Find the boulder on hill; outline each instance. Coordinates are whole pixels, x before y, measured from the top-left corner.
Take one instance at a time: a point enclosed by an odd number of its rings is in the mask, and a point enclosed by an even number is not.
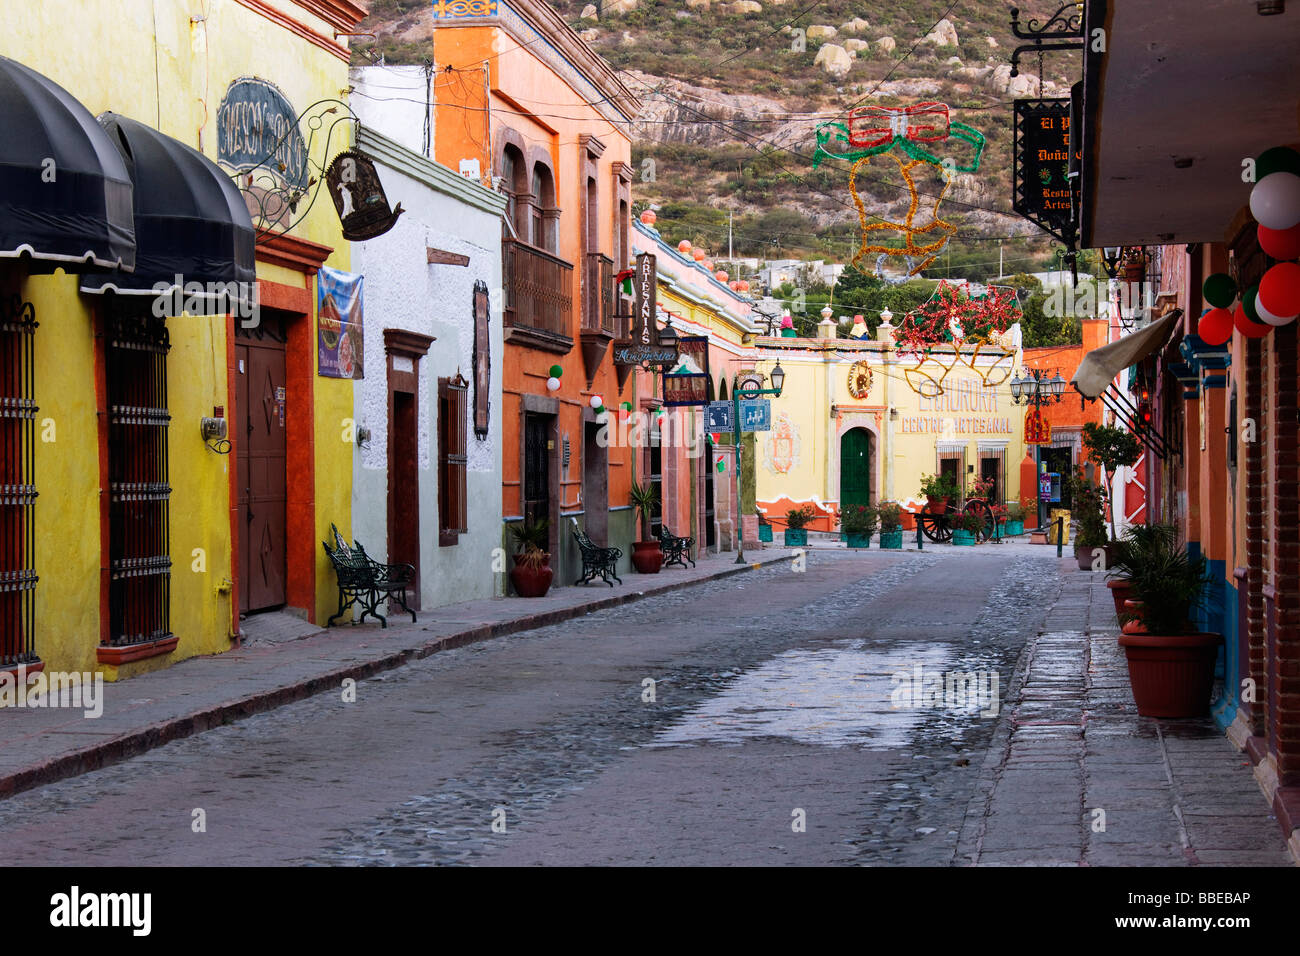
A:
[[[925,37],[925,41],[939,46],[958,45],[959,40],[954,24],[945,18],[940,20],[933,30]]]
[[[814,62],[814,66],[821,66],[828,73],[837,77],[842,77],[848,73],[852,65],[852,58],[844,47],[830,43],[821,45]]]
[[[835,27],[828,25],[812,25],[807,28],[806,36],[809,40],[834,38],[838,32]]]

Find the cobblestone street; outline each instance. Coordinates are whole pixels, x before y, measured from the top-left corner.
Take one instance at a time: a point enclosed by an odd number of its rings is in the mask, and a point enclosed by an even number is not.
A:
[[[1063,626],[1056,604],[1065,577],[1052,549],[1009,545],[906,553],[811,551],[802,574],[786,561],[542,628],[440,653],[357,683],[355,703],[331,691],[157,748],[120,764],[14,795],[0,803],[0,829],[12,854],[47,864],[956,864],[1010,862],[1287,863],[1284,843],[1229,743],[1216,733],[1200,731],[1202,776],[1215,767],[1239,774],[1231,812],[1242,853],[1191,859],[1163,819],[1116,851],[1095,844],[1084,860],[1083,785],[1091,797],[1108,783],[1080,769],[1080,721],[1063,717],[1061,772],[1025,791],[1013,774],[1027,759],[1007,726],[1017,660],[1042,631]],[[1126,778],[1143,788],[1157,761],[1135,741]],[[977,679],[958,694],[941,677],[955,672]],[[1085,650],[1086,618],[1061,667]],[[1050,814],[1047,830],[1024,814]],[[921,695],[939,680],[937,703]],[[1047,661],[1045,644],[1031,659]]]

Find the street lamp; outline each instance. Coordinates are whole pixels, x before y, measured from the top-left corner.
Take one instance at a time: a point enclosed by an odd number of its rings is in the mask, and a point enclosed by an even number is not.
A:
[[[1035,369],[1027,369],[1022,377],[1014,377],[1010,385],[1013,404],[1018,405],[1032,406],[1041,413],[1041,407],[1046,404],[1056,404],[1062,401],[1067,384],[1060,374],[1058,369],[1051,378],[1046,378],[1043,370]],[[1038,493],[1038,527],[1043,529],[1045,507],[1041,493]],[[1045,464],[1042,459],[1042,444],[1036,444],[1037,472],[1041,475],[1045,469]]]
[[[742,464],[740,400],[755,398],[765,395],[781,397],[785,376],[785,372],[778,359],[776,365],[769,374],[774,387],[769,389],[755,388],[741,388],[739,376],[733,377],[733,445],[736,457],[736,527],[738,556],[735,563],[740,564],[746,563],[743,550],[741,487],[743,471]]]

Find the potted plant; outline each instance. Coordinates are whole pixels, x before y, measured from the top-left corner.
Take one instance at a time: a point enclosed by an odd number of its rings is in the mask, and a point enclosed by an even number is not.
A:
[[[901,508],[897,502],[883,502],[877,508],[880,530],[880,548],[901,550],[903,530],[901,524]]]
[[[1113,478],[1119,467],[1133,466],[1141,455],[1141,446],[1137,438],[1131,433],[1116,426],[1104,426],[1090,421],[1083,426],[1083,443],[1091,460],[1102,466],[1104,473]],[[1115,513],[1112,507],[1111,534],[1112,538],[1116,538]]]
[[[1145,562],[1144,554],[1155,553],[1178,543],[1178,528],[1173,525],[1130,525],[1118,541],[1111,544],[1110,575],[1106,585],[1111,592],[1117,618],[1122,625],[1127,617],[1141,617],[1129,603],[1139,608],[1133,591],[1132,576]]]
[[[972,511],[961,513],[957,518],[952,537],[953,546],[972,546],[977,543],[979,533],[985,528],[985,522],[982,516]]]
[[[807,545],[807,532],[806,527],[815,517],[815,511],[811,503],[795,509],[787,510],[787,528],[784,533],[784,544],[788,547],[803,547]]]
[[[973,477],[971,483],[968,493],[968,500],[987,500],[994,488],[995,482],[993,478]]]
[[[649,530],[650,520],[658,503],[658,493],[654,485],[643,485],[633,481],[630,488],[629,497],[639,517],[641,540],[634,542],[630,561],[640,574],[654,574],[659,572],[663,561],[662,549],[659,541],[651,536]]]
[[[942,474],[935,475],[922,475],[920,494],[927,498],[928,503],[925,509],[931,514],[944,514],[953,498],[957,496],[957,489],[955,481],[950,475]]]
[[[1149,537],[1139,565],[1131,569],[1130,581],[1142,613],[1139,627],[1129,626],[1118,636],[1128,661],[1131,688],[1140,716],[1174,718],[1203,716],[1208,710],[1221,635],[1197,631],[1189,621],[1190,611],[1201,602],[1208,579],[1206,559],[1202,555],[1191,556],[1178,538],[1160,533]]]
[[[990,504],[990,511],[996,527],[996,536],[1000,538],[1006,536],[1006,527],[1008,516],[1008,510],[1006,506],[996,503]]]
[[[1012,503],[1006,507],[1007,514],[1005,535],[1012,536],[1016,536],[1024,533],[1024,512],[1022,506],[1018,503]]]
[[[876,509],[868,505],[855,504],[850,505],[841,512],[840,519],[841,528],[846,535],[848,548],[869,548],[871,537],[877,527],[878,517]]]
[[[1075,554],[1079,570],[1093,570],[1096,549],[1102,549],[1103,568],[1109,567],[1111,558],[1104,511],[1105,501],[1101,488],[1080,475],[1075,475],[1070,480],[1073,512],[1078,521],[1075,542]]]
[[[517,524],[509,524],[509,530],[518,550],[513,556],[513,566],[508,574],[516,594],[522,597],[543,597],[548,591],[553,579],[553,571],[549,566],[549,521],[544,518],[534,521],[525,520]]]

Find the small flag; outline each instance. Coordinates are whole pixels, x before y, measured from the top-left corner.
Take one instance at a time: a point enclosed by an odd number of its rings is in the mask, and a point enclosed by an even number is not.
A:
[[[725,472],[726,468],[725,460],[720,457],[716,463],[716,469],[719,474]]]
[[[623,295],[629,296],[633,296],[633,287],[632,278],[635,273],[635,269],[627,269],[620,272],[616,275],[616,281],[620,284],[620,289]]]

